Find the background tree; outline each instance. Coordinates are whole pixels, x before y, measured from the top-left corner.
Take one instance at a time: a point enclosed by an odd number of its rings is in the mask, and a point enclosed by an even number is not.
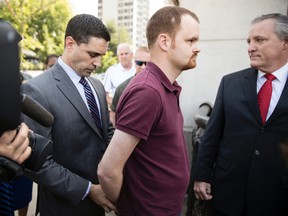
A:
[[[111,20],[106,23],[107,28],[111,35],[111,40],[109,44],[109,50],[110,50],[115,54],[113,55],[117,56],[117,47],[119,43],[125,43],[132,44],[132,42],[130,38],[129,33],[124,27],[118,27],[116,26],[116,22],[113,20]]]
[[[109,51],[104,55],[102,59],[102,63],[101,67],[96,70],[96,73],[105,73],[108,68],[109,67],[114,64],[117,63],[117,47],[119,43],[127,43],[131,44],[131,39],[130,39],[128,31],[124,28],[122,27],[117,29],[115,21],[112,20],[107,22],[106,26],[111,36],[111,40],[109,44]]]
[[[9,22],[21,35],[23,39],[19,44],[20,46],[20,50],[28,50],[33,51],[42,62],[43,62],[48,54],[54,53],[60,55],[63,50],[64,34],[67,23],[73,14],[68,0],[5,0],[0,2],[0,17],[4,20]],[[38,65],[34,65],[28,62],[23,56],[23,52],[21,52],[21,70],[41,69]]]
[[[112,51],[107,51],[105,55],[102,58],[102,60],[101,67],[100,67],[96,69],[96,73],[102,73],[106,72],[107,69],[112,65],[117,63],[117,58]]]

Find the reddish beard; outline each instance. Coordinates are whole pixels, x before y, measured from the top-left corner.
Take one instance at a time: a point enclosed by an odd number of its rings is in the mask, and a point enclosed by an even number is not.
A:
[[[195,68],[197,66],[196,57],[197,56],[192,56],[189,60],[187,64],[183,67],[183,70],[186,70]]]

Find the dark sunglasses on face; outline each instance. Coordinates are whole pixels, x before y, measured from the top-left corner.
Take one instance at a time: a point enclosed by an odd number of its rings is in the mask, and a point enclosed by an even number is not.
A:
[[[147,63],[146,61],[139,61],[135,60],[136,65],[138,66],[142,66],[144,63],[145,67]]]

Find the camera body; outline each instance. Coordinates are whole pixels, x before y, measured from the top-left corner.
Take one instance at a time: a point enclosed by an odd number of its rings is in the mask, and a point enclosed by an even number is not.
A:
[[[52,141],[51,141],[44,137],[38,134],[31,131],[29,133],[29,145],[32,149],[32,152],[29,158],[23,164],[25,168],[35,171],[39,171],[42,166],[44,163],[48,155],[52,152],[52,148],[53,144]]]
[[[21,165],[17,163],[10,159],[3,156],[0,156],[0,182],[4,182],[9,181],[15,179],[20,176],[23,175],[23,168],[28,169],[34,171],[39,171],[42,166],[44,163],[48,155],[52,152],[52,148],[53,144],[52,141],[49,140],[42,136],[31,131],[29,133],[29,145],[32,149],[32,152],[29,158]]]
[[[20,72],[19,68],[20,64],[19,59],[18,43],[21,39],[21,37],[15,29],[7,22],[0,20],[0,50],[1,48],[0,57],[0,99],[1,103],[0,110],[0,135],[7,130],[13,130],[17,128],[20,123],[21,107],[22,102],[21,100],[20,87],[21,83],[20,78]],[[23,164],[23,166],[3,156],[0,156],[0,181],[9,181],[23,174],[23,168],[29,169],[35,171],[39,171],[48,156],[51,153],[53,142],[44,137],[31,131],[29,133],[29,144],[32,149],[32,152],[30,156]],[[51,115],[46,109],[45,111]],[[45,108],[41,107],[39,108],[43,109]]]

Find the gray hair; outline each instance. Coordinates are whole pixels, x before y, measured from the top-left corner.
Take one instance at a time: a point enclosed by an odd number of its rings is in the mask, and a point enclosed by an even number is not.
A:
[[[132,52],[133,54],[133,49],[131,45],[127,43],[120,43],[117,47],[117,56],[119,54],[119,50],[123,48],[127,48],[128,46],[128,48],[131,54]]]
[[[272,14],[267,14],[257,17],[254,19],[253,19],[251,23],[253,24],[269,19],[271,19],[275,21],[275,33],[278,37],[279,39],[284,41],[288,41],[288,17],[287,15],[283,15],[278,13],[270,13]]]

